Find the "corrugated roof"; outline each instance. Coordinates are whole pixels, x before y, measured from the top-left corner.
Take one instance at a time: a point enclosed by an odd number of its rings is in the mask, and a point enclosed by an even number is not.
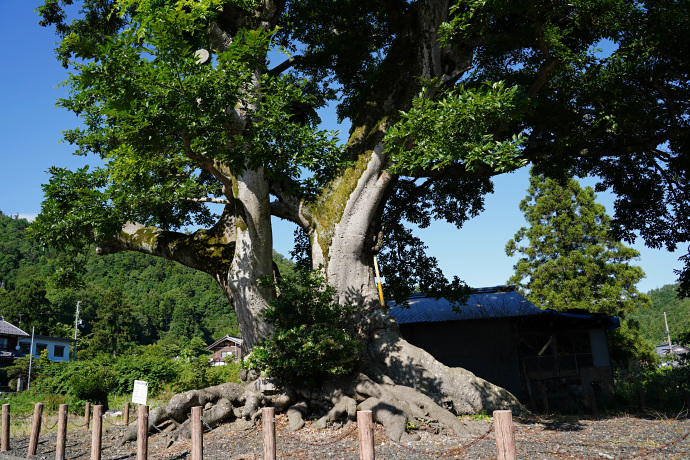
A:
[[[418,295],[412,296],[409,300],[409,308],[405,308],[395,305],[390,310],[390,314],[400,324],[423,322],[431,322],[510,317],[540,314],[545,313],[509,286],[498,286],[496,287],[475,289],[465,305],[459,306],[460,312],[454,311],[449,301],[443,298],[439,299]]]
[[[510,286],[497,286],[474,289],[466,304],[459,306],[459,312],[454,311],[450,303],[445,299],[437,299],[418,294],[409,298],[409,308],[404,308],[394,304],[390,310],[390,315],[400,324],[498,318],[503,318],[547,314],[567,318],[602,321],[610,330],[621,326],[618,317],[609,317],[605,315],[585,312],[559,312],[551,309],[543,310],[537,307]]]
[[[76,342],[76,340],[74,339],[65,338],[49,336],[38,335],[34,335],[34,340],[43,340],[55,342],[61,342],[68,343]],[[30,337],[30,335],[27,336]]]
[[[0,335],[7,335],[24,337],[25,336],[31,336],[19,328],[15,326],[4,320],[4,318],[0,317]]]

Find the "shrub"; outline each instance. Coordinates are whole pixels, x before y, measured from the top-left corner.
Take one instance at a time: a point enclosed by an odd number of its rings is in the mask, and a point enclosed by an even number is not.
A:
[[[671,415],[676,415],[685,409],[684,404],[684,393],[690,390],[690,366],[686,366],[669,367],[671,366],[642,368],[635,371],[628,369],[626,373],[619,370],[616,383],[616,396],[615,403],[618,409],[640,409],[637,389],[642,388],[645,394],[646,403],[649,408],[659,412]]]
[[[299,272],[282,278],[278,285],[280,294],[264,313],[265,319],[274,326],[275,332],[271,337],[255,346],[247,361],[247,366],[266,372],[284,383],[311,386],[316,386],[326,379],[351,372],[356,364],[361,346],[352,326],[352,320],[359,307],[351,305],[342,305],[334,300],[335,290],[315,273],[303,273]]]
[[[210,385],[209,384],[207,374],[209,367],[207,360],[203,359],[198,359],[196,360],[182,363],[181,367],[181,372],[173,389],[177,392],[188,391],[188,390],[204,388]]]
[[[148,388],[149,394],[156,394],[160,392],[164,389],[166,383],[174,383],[178,377],[181,369],[178,362],[159,355],[144,354],[142,355],[120,357],[115,364],[114,370],[116,371],[115,383],[113,390],[116,394],[120,395],[131,393],[134,385],[134,380],[143,380],[148,382]]]
[[[73,374],[69,382],[71,391],[77,398],[99,404],[104,406],[104,410],[108,410],[108,396],[115,385],[115,373],[111,367],[100,363],[88,363],[81,371]]]
[[[212,386],[228,382],[239,382],[240,378],[240,372],[242,365],[236,362],[232,362],[222,366],[215,366],[209,367],[206,373],[207,374],[208,384]]]

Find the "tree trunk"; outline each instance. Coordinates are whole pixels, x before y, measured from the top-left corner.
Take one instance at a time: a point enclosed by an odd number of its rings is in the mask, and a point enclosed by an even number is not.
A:
[[[233,191],[236,197],[236,223],[235,252],[224,289],[229,293],[235,309],[243,339],[243,353],[247,353],[258,340],[270,336],[272,330],[261,315],[275,295],[271,286],[262,286],[260,282],[263,277],[271,276],[273,272],[272,259],[272,239],[270,206],[268,182],[264,176],[263,169],[257,171],[247,171],[237,179]]]
[[[476,413],[481,410],[510,409],[519,412],[524,409],[517,399],[507,391],[488,382],[463,369],[446,367],[424,350],[413,346],[402,338],[397,324],[380,305],[373,271],[374,237],[378,232],[377,223],[388,188],[395,181],[384,169],[383,144],[378,142],[371,152],[362,154],[358,163],[351,169],[357,176],[349,185],[343,178],[332,194],[329,213],[336,209],[342,210],[338,222],[332,219],[332,229],[322,227],[326,219],[316,216],[317,230],[311,235],[330,234],[330,239],[316,237],[312,239],[312,254],[322,255],[322,259],[314,262],[315,266],[327,260],[326,272],[329,283],[335,287],[340,302],[360,304],[363,312],[358,325],[361,336],[365,342],[364,359],[370,367],[364,373],[380,384],[394,384],[413,388],[431,399],[439,406],[448,408],[457,414]],[[341,197],[342,203],[336,203],[334,197]],[[350,193],[343,193],[343,188],[349,188]],[[326,247],[326,240],[331,244]]]

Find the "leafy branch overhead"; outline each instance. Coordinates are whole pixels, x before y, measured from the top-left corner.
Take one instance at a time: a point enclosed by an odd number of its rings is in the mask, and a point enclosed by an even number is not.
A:
[[[491,178],[533,164],[537,173],[556,178],[594,175],[617,195],[612,225],[617,237],[630,242],[638,233],[650,246],[673,249],[690,241],[690,176],[687,159],[690,38],[673,31],[689,29],[683,0],[575,0],[566,2],[476,0],[352,1],[84,0],[79,14],[70,14],[71,0],[46,0],[39,9],[44,25],[54,25],[60,39],[58,57],[74,71],[66,83],[72,93],[58,104],[82,116],[83,125],[64,134],[79,154],[99,156],[102,166],[72,172],[54,168],[34,233],[44,241],[78,253],[89,242],[97,242],[101,254],[132,250],[162,256],[212,274],[235,304],[257,305],[257,311],[240,317],[243,328],[256,328],[257,338],[269,330],[264,320],[252,320],[269,305],[276,291],[256,285],[256,279],[271,275],[272,215],[297,224],[304,261],[318,268],[344,299],[354,290],[370,290],[373,256],[379,254],[390,295],[401,301],[414,287],[461,300],[467,287],[459,278],[443,275],[411,228],[442,219],[459,226],[483,210],[485,194],[492,192]],[[352,125],[345,145],[339,145],[333,133],[319,129],[319,111],[329,105]],[[375,292],[363,292],[360,298],[374,306]],[[65,266],[62,273],[73,278],[79,266]],[[209,51],[208,63],[200,62],[197,51]],[[179,231],[190,226],[204,227],[190,234]]]
[[[413,108],[408,112],[403,112],[401,121],[388,131],[385,139],[391,156],[392,172],[413,175],[417,172],[427,170],[440,170],[450,165],[463,164],[468,171],[473,171],[483,164],[499,173],[513,170],[526,164],[520,148],[527,138],[523,133],[517,133],[504,140],[496,138],[492,131],[501,132],[501,123],[517,116],[521,106],[526,106],[524,95],[517,86],[506,88],[503,82],[483,85],[476,89],[465,88],[463,84],[456,86],[440,99],[427,100],[423,91],[413,102]]]

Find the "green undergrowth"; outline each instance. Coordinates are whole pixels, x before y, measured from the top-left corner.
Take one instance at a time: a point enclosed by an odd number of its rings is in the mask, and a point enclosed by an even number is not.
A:
[[[482,409],[478,414],[471,414],[459,416],[459,418],[463,418],[476,421],[487,421],[491,422],[493,420],[492,416],[486,413],[486,410]]]
[[[224,366],[209,367],[207,355],[193,359],[172,359],[159,355],[146,353],[146,346],[137,354],[118,357],[104,356],[92,360],[64,363],[55,363],[41,357],[33,363],[29,390],[21,392],[2,394],[4,403],[10,403],[13,413],[32,412],[36,403],[43,402],[45,412],[57,412],[61,404],[68,404],[70,412],[83,413],[86,402],[103,405],[105,409],[122,409],[125,403],[130,401],[135,379],[148,382],[148,405],[152,408],[167,402],[174,394],[229,382],[239,382],[240,363],[230,363]],[[26,380],[29,367],[20,362],[12,368],[8,368],[8,378],[13,379],[20,377]]]

